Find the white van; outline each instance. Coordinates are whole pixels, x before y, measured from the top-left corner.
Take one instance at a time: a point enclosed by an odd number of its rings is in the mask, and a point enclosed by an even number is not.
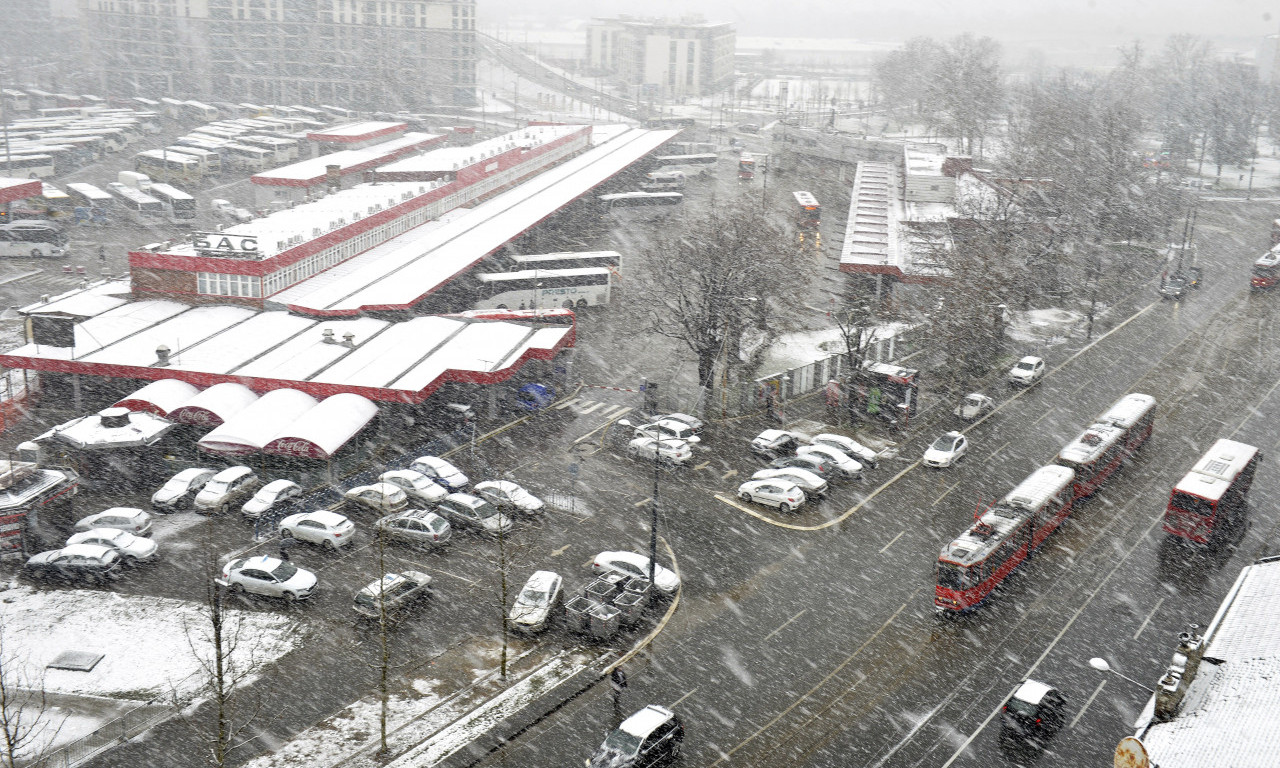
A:
[[[648,173],[640,186],[645,191],[671,191],[684,189],[686,182],[686,177],[683,171],[657,171]]]
[[[122,171],[118,173],[118,182],[123,185],[145,192],[151,189],[152,182],[150,177],[146,174],[130,171]]]

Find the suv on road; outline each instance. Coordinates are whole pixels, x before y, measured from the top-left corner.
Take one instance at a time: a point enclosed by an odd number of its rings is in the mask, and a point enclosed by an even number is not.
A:
[[[683,727],[678,717],[668,709],[657,705],[648,705],[623,721],[619,727],[610,734],[587,763],[588,768],[642,768],[676,760],[680,755],[684,733]]]
[[[1029,386],[1035,383],[1045,374],[1045,363],[1043,359],[1035,356],[1025,356],[1008,372],[1009,384]]]
[[[1060,730],[1065,721],[1066,699],[1060,692],[1044,683],[1026,678],[1017,688],[1002,708],[1000,738],[1002,744],[1021,743],[1040,748]]]

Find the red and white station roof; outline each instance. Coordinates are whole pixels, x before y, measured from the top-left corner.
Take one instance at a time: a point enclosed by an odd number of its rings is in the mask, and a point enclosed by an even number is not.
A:
[[[0,177],[0,204],[5,204],[32,197],[42,195],[42,182],[38,179],[27,179],[4,177]]]
[[[365,317],[319,320],[282,312],[216,305],[192,306],[169,300],[128,301],[128,281],[104,281],[22,309],[25,315],[77,316],[72,349],[30,343],[0,355],[0,365],[15,368],[138,379],[178,379],[203,387],[225,382],[239,383],[259,393],[289,387],[320,399],[348,391],[376,401],[421,402],[447,381],[487,384],[505,381],[530,359],[550,359],[575,341],[574,325],[536,327],[531,324],[458,316],[437,316],[394,322]],[[160,366],[156,351],[162,345],[170,348],[169,365]]]

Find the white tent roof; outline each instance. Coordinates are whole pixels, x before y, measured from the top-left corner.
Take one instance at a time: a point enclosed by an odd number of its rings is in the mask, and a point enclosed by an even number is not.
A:
[[[280,455],[327,459],[369,423],[377,413],[377,406],[365,397],[350,393],[341,393],[327,398],[318,405],[307,412],[280,433],[265,446],[264,452]]]
[[[188,402],[199,393],[199,389],[187,382],[176,379],[161,379],[152,382],[117,402],[115,407],[125,407],[132,411],[144,411],[167,417],[172,411]]]
[[[277,389],[265,394],[198,441],[198,446],[205,451],[234,455],[240,455],[258,452],[275,436],[309,411],[318,405],[318,401],[311,396],[294,389]]]
[[[231,381],[213,385],[170,413],[170,418],[177,422],[200,426],[219,426],[258,399],[258,395],[243,385]]]

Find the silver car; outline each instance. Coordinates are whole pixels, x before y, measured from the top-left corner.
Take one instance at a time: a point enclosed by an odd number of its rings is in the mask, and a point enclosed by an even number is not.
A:
[[[863,470],[862,464],[837,449],[826,444],[812,444],[814,445],[800,446],[797,450],[797,456],[816,456],[826,460],[836,467],[841,476],[848,478],[860,478]]]
[[[535,514],[541,512],[545,506],[544,502],[515,482],[503,480],[487,481],[476,484],[474,488],[476,494],[501,509],[508,509],[515,510],[528,514]]]
[[[179,472],[154,493],[151,499],[152,508],[158,512],[167,513],[190,508],[195,497],[215,474],[215,470],[197,467],[185,469]]]
[[[384,534],[389,539],[418,545],[439,546],[446,544],[451,536],[451,525],[444,517],[429,510],[414,509],[408,511],[383,517],[376,522],[376,529]]]
[[[514,630],[526,632],[539,632],[547,627],[554,612],[563,598],[563,578],[555,572],[539,570],[535,572],[524,585],[509,614],[509,620]]]
[[[125,531],[113,528],[96,528],[72,535],[67,541],[67,547],[78,544],[87,544],[105,547],[113,550],[119,555],[121,563],[128,566],[137,564],[155,562],[159,544],[150,539],[139,537]]]
[[[248,466],[233,466],[217,473],[195,497],[194,507],[195,511],[206,514],[217,512],[224,513],[248,499],[260,485],[259,477]]]
[[[405,491],[396,485],[389,483],[380,482],[369,485],[355,487],[345,492],[344,498],[348,501],[382,514],[393,513],[404,510],[408,505],[408,498]]]
[[[426,475],[418,471],[410,469],[385,471],[378,479],[381,483],[394,485],[402,489],[413,503],[434,505],[438,503],[449,493],[445,488]]]
[[[283,479],[278,479],[266,484],[249,500],[242,506],[242,514],[249,519],[256,519],[269,513],[274,509],[281,509],[291,501],[300,497],[302,493],[301,487],[296,483]]]
[[[862,464],[873,468],[877,467],[877,460],[878,452],[846,436],[829,433],[819,433],[812,438],[812,445],[826,445],[834,448]]]
[[[79,532],[88,531],[99,528],[109,528],[121,530],[137,536],[146,536],[150,535],[152,524],[152,517],[143,510],[129,507],[114,507],[84,518],[75,524],[75,530]]]
[[[471,527],[492,535],[509,531],[512,526],[511,520],[486,501],[475,496],[461,493],[450,493],[440,504],[438,509],[453,525]]]
[[[385,614],[389,619],[398,619],[408,605],[431,595],[431,576],[417,571],[408,570],[398,573],[388,573],[380,580],[376,580],[357,592],[353,602],[353,609],[363,617],[376,619]]]
[[[788,467],[786,468],[775,468],[759,470],[753,474],[751,479],[756,480],[781,479],[798,485],[807,495],[824,496],[828,490],[828,484],[824,479],[810,471],[797,467]]]

